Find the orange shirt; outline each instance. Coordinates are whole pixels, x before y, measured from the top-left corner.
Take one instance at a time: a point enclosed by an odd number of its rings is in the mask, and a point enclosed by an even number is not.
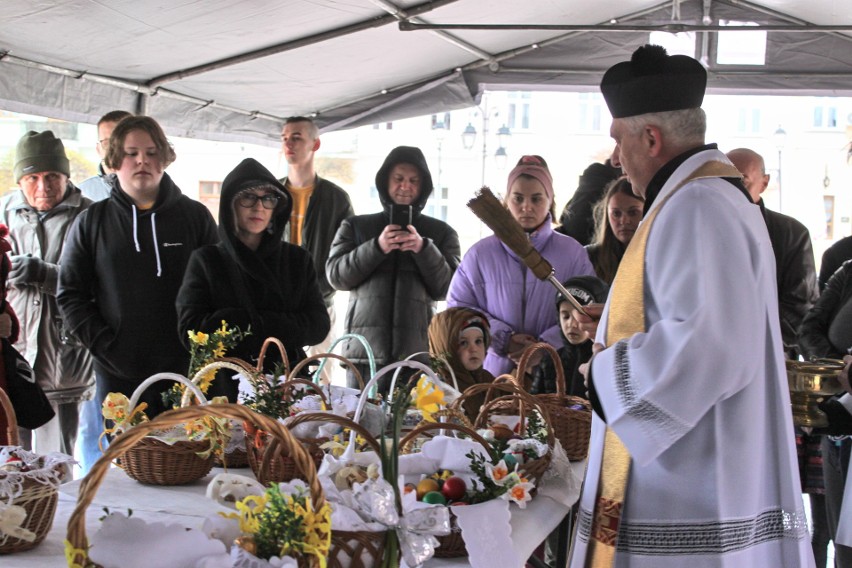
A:
[[[304,221],[307,208],[310,198],[314,190],[314,184],[306,187],[296,187],[289,184],[287,188],[293,200],[293,204],[290,219],[290,242],[297,245],[302,245],[302,229],[304,225]]]

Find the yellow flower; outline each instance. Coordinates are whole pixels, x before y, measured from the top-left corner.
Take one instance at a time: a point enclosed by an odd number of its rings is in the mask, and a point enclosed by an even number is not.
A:
[[[445,405],[444,398],[444,393],[438,388],[425,376],[421,376],[413,390],[412,395],[416,408],[422,412],[424,420],[429,421],[434,421],[432,414],[436,412]]]
[[[224,356],[226,352],[226,349],[222,342],[223,341],[218,341],[217,344],[212,353],[213,358],[220,358]]]
[[[215,378],[216,374],[216,369],[211,369],[203,374],[198,380],[198,386],[200,390],[204,393],[208,391],[210,386]]]
[[[87,559],[87,552],[83,549],[74,548],[73,544],[66,539],[64,542],[64,552],[68,568],[84,568],[84,565],[77,561],[77,558]]]
[[[210,404],[228,404],[229,402],[227,396],[216,396],[209,401]]]
[[[190,330],[188,334],[190,341],[198,345],[206,345],[209,338],[208,334],[201,332],[194,332]]]
[[[214,335],[221,337],[226,337],[230,335],[231,331],[227,329],[227,323],[225,320],[221,320],[221,324],[220,328],[215,331]]]
[[[102,407],[102,414],[105,419],[112,420],[118,423],[123,422],[126,418],[129,405],[129,400],[125,394],[112,392],[105,397]]]
[[[238,513],[220,513],[223,517],[238,520],[241,533],[246,534],[256,534],[259,530],[260,526],[259,515],[266,506],[267,498],[265,494],[263,495],[251,495],[235,503]]]
[[[319,511],[313,511],[312,501],[309,497],[304,505],[293,502],[293,510],[297,516],[302,518],[302,528],[305,539],[301,547],[302,551],[317,557],[321,568],[325,568],[331,540],[331,507],[327,501]],[[283,546],[282,551],[282,556],[289,552],[290,546]]]

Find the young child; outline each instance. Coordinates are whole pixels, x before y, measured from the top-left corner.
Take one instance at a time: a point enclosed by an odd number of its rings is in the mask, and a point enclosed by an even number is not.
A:
[[[444,359],[451,368],[461,392],[475,384],[492,382],[494,377],[482,367],[490,340],[490,328],[487,318],[478,311],[468,308],[457,307],[448,309],[435,315],[428,328],[429,351],[433,360]],[[464,405],[465,413],[471,421],[475,419],[486,396],[482,393],[467,400]],[[436,371],[446,383],[453,386],[453,378],[444,365],[439,364]]]
[[[591,359],[593,338],[579,328],[577,321],[571,316],[575,311],[571,304],[561,293],[557,293],[556,304],[564,345],[558,350],[565,376],[566,394],[586,398],[586,389],[583,375],[578,371],[579,366]],[[609,291],[609,286],[602,280],[593,276],[580,276],[568,279],[563,284],[570,294],[582,305],[605,302]],[[530,390],[531,394],[556,393],[556,372],[552,358],[546,355],[533,374],[533,383]]]

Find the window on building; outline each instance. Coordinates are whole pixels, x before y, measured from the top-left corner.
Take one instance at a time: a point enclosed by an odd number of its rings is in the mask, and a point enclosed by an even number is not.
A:
[[[221,195],[221,190],[222,182],[218,181],[199,181],[199,197],[202,198],[206,197],[218,199]]]
[[[425,214],[439,219],[443,221],[447,222],[449,206],[449,194],[448,187],[442,185],[441,187],[436,187],[426,204],[424,211]]]
[[[531,93],[527,92],[510,92],[509,99],[507,117],[505,124],[509,129],[514,130],[518,129],[527,131],[530,127],[530,105]]]
[[[762,114],[760,108],[750,107],[743,107],[738,110],[737,133],[745,135],[760,135],[762,132],[761,123]]]
[[[602,128],[602,117],[603,99],[600,93],[579,93],[579,99],[577,119],[578,123],[578,130],[582,132],[597,133],[601,132]]]
[[[834,129],[838,127],[838,110],[836,106],[826,103],[818,103],[813,110],[813,121],[812,125],[814,128],[829,129]]]

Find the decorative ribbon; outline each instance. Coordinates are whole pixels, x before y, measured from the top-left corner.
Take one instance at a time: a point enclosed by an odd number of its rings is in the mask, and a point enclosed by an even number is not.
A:
[[[23,507],[16,505],[8,505],[0,503],[0,542],[4,541],[8,538],[13,538],[23,540],[27,542],[33,542],[36,537],[36,533],[22,527],[27,515],[26,511]]]
[[[700,166],[676,186],[642,222],[624,254],[612,286],[605,340],[607,348],[646,329],[644,298],[644,270],[647,241],[653,223],[661,209],[678,190],[693,180],[720,177],[741,177],[740,173],[731,165],[712,160]],[[621,517],[623,510],[631,461],[629,452],[614,431],[607,426],[602,456],[601,469],[597,498],[595,502],[590,539],[585,566],[592,568],[608,568],[613,566]]]
[[[403,558],[408,566],[420,566],[434,555],[434,550],[439,544],[435,536],[450,534],[451,527],[448,507],[440,506],[411,509],[401,516],[397,513],[395,494],[392,486],[382,478],[353,485],[353,497],[359,508],[358,512],[396,532],[398,537]]]

